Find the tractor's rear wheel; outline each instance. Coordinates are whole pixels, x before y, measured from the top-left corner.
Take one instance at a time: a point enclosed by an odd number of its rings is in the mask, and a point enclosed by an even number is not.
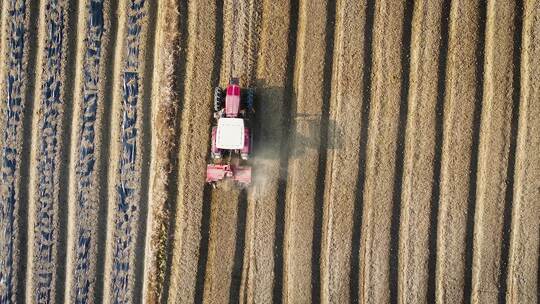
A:
[[[247,88],[246,101],[246,106],[248,113],[252,113],[254,108],[255,90],[251,88],[249,88],[248,90]]]

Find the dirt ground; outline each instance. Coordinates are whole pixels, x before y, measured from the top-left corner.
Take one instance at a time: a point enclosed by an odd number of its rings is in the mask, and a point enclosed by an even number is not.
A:
[[[0,303],[398,303],[537,303],[539,298],[540,212],[540,0],[410,0],[226,0],[222,1],[138,0],[2,0],[0,20]],[[231,77],[239,77],[242,85],[256,88],[256,119],[252,185],[246,189],[212,188],[204,183],[209,151],[213,87],[226,85]]]

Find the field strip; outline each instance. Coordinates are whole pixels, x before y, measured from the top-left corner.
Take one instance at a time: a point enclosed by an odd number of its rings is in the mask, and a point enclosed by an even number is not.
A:
[[[201,227],[204,216],[207,212],[203,207],[204,193],[205,164],[208,153],[209,133],[210,129],[207,123],[210,119],[213,94],[212,88],[217,80],[217,68],[220,62],[219,53],[216,47],[215,39],[220,40],[216,35],[221,15],[215,2],[209,1],[193,1],[189,3],[188,12],[188,27],[189,34],[187,48],[185,92],[181,126],[179,154],[178,192],[171,275],[168,301],[174,303],[193,303],[198,295],[202,297],[202,289],[205,282],[199,278],[204,277],[204,273],[199,273],[199,269],[205,267],[206,263],[200,250],[202,239]],[[219,59],[217,64],[213,62]]]
[[[507,201],[506,194],[514,185],[507,183],[507,174],[515,174],[507,171],[514,152],[511,146],[511,129],[513,121],[513,111],[518,111],[513,105],[512,99],[507,97],[512,96],[514,91],[519,92],[519,87],[513,87],[514,72],[519,74],[519,64],[514,67],[513,57],[515,48],[519,48],[519,45],[514,45],[514,36],[517,32],[514,26],[517,9],[514,1],[493,1],[488,4],[487,13],[484,74],[484,95],[482,103],[482,114],[480,130],[480,138],[478,168],[478,179],[476,193],[476,206],[475,219],[472,284],[472,302],[489,303],[496,303],[500,295],[504,301],[504,281],[500,281],[506,272],[503,249],[508,247],[508,241],[503,237],[505,229],[510,229],[503,224],[508,220],[505,210],[510,207],[511,201]]]
[[[349,1],[338,1],[336,11],[336,34],[334,48],[333,71],[329,111],[329,124],[327,148],[327,157],[322,234],[321,265],[321,302],[326,303],[344,303],[352,301],[357,295],[350,295],[350,282],[353,234],[354,210],[358,207],[356,188],[358,176],[358,167],[361,145],[362,122],[363,96],[363,70],[366,18],[366,1],[353,2]],[[325,86],[326,90],[330,90],[330,86]]]
[[[433,250],[430,240],[431,234],[435,224],[431,222],[431,212],[438,212],[431,207],[436,199],[433,188],[439,185],[432,181],[438,179],[434,165],[437,161],[437,143],[440,144],[441,137],[442,115],[438,111],[442,104],[442,92],[438,86],[444,79],[444,70],[440,63],[447,59],[441,51],[442,40],[441,35],[448,28],[442,28],[443,12],[449,8],[443,4],[443,0],[433,1],[416,1],[412,26],[410,79],[408,101],[408,116],[406,130],[403,177],[399,253],[398,303],[413,303],[424,302],[428,297],[428,280],[433,280],[429,273],[430,259],[429,250]]]
[[[280,263],[279,259],[274,255],[274,248],[282,247],[282,240],[276,239],[275,230],[284,220],[277,215],[276,208],[283,203],[283,196],[280,197],[281,155],[280,150],[283,143],[283,126],[286,122],[285,104],[287,96],[285,90],[289,77],[287,73],[288,65],[288,54],[295,51],[283,46],[289,46],[291,1],[287,0],[277,1],[265,0],[262,7],[262,16],[260,49],[255,84],[257,91],[257,117],[261,131],[255,130],[255,158],[253,162],[254,172],[253,186],[248,196],[248,205],[246,229],[246,251],[244,263],[243,279],[245,288],[241,293],[240,303],[268,303],[273,301],[275,285],[282,282],[275,282],[276,263]]]
[[[20,253],[21,249],[19,243],[21,239],[19,225],[22,221],[18,218],[19,210],[25,206],[21,199],[20,189],[21,185],[21,155],[24,135],[30,132],[23,127],[24,116],[32,114],[27,110],[27,84],[25,83],[28,57],[28,46],[29,2],[22,0],[3,1],[1,17],[1,49],[2,58],[1,62],[5,67],[0,74],[2,78],[0,96],[0,132],[1,154],[0,169],[1,175],[0,180],[3,187],[0,193],[0,227],[2,234],[0,238],[0,267],[0,303],[16,302],[21,299],[20,294],[24,288],[18,284],[23,268]]]
[[[158,3],[157,35],[154,47],[154,60],[156,64],[153,71],[152,124],[152,136],[155,140],[152,149],[152,161],[150,170],[149,203],[148,228],[146,236],[146,246],[144,279],[143,302],[148,303],[161,303],[164,295],[165,274],[169,255],[167,254],[172,248],[169,236],[174,202],[173,193],[173,188],[177,187],[173,175],[178,145],[178,132],[180,96],[177,73],[181,62],[185,62],[184,58],[180,58],[181,40],[185,42],[186,37],[180,37],[186,33],[180,33],[179,26],[187,28],[187,20],[180,21],[181,16],[176,2],[171,0],[165,0]],[[186,17],[188,13],[183,11],[182,16]]]
[[[478,1],[453,1],[450,14],[448,61],[446,75],[446,89],[444,115],[443,142],[441,161],[441,173],[437,249],[436,296],[438,302],[467,302],[470,296],[472,236],[476,182],[476,165],[482,92],[481,87],[482,64],[475,65],[477,61],[482,62],[483,31],[482,8]]]
[[[45,303],[63,300],[63,288],[57,288],[57,282],[63,282],[63,267],[57,266],[64,264],[67,208],[58,208],[67,193],[67,187],[59,186],[67,183],[67,167],[65,163],[69,149],[69,134],[63,126],[66,122],[65,112],[70,116],[72,86],[72,72],[68,70],[68,45],[73,46],[75,31],[68,35],[66,30],[76,19],[68,19],[69,6],[66,1],[53,0],[40,3],[39,31],[41,38],[39,42],[35,94],[37,103],[34,107],[33,127],[31,159],[33,163],[31,171],[30,184],[28,243],[28,251],[33,254],[27,257],[27,283],[26,302],[31,303]]]
[[[232,301],[238,301],[242,288],[241,284],[243,263],[245,236],[244,232],[246,225],[247,199],[240,199],[241,192],[237,190],[217,189],[212,192],[210,230],[209,245],[204,294],[210,303],[219,303],[228,298]],[[241,1],[235,0],[225,1],[224,12],[224,24],[229,27],[224,28],[224,40],[229,40],[230,44],[223,44],[223,58],[224,66],[230,66],[230,76],[240,78],[241,86],[249,86],[253,84],[255,75],[257,48],[255,38],[258,38],[258,30],[260,26],[260,0]],[[230,81],[229,73],[222,68],[220,85],[224,87]]]
[[[508,275],[506,300],[510,303],[537,303],[539,280],[538,276],[540,243],[540,206],[539,202],[540,190],[540,139],[538,135],[540,128],[540,64],[540,1],[524,1],[523,20],[523,35],[521,53],[521,88],[517,137],[513,198],[512,219],[510,242],[510,253],[508,263]]]
[[[78,37],[75,88],[73,101],[74,105],[71,152],[69,205],[70,211],[65,285],[66,289],[65,300],[69,302],[76,302],[97,301],[96,296],[97,273],[98,256],[102,253],[104,239],[100,239],[98,235],[100,216],[104,211],[102,197],[106,190],[100,187],[104,180],[105,175],[101,170],[100,165],[103,161],[100,148],[102,143],[103,117],[108,114],[105,98],[107,71],[102,59],[108,55],[107,44],[110,39],[110,17],[111,5],[110,1],[89,0],[78,3],[80,12],[78,25],[80,36]]]
[[[400,80],[401,76],[406,81],[409,72],[404,57],[410,46],[410,38],[403,26],[411,23],[412,6],[391,5],[388,1],[376,2],[373,35],[373,68],[371,90],[371,105],[366,157],[366,178],[364,188],[362,235],[360,257],[360,298],[364,301],[377,303],[381,302],[396,301],[397,284],[396,267],[397,252],[393,252],[392,248],[397,248],[397,240],[399,217],[398,203],[400,192],[396,185],[396,180],[401,179],[400,164],[402,157],[402,147],[397,142],[404,139],[405,124],[403,114],[406,109],[408,82]]]
[[[326,51],[327,41],[327,10],[329,5],[327,1],[300,1],[299,8],[297,50],[294,77],[294,96],[290,114],[294,122],[290,129],[288,173],[285,214],[283,303],[289,303],[299,301],[312,302],[317,301],[319,296],[319,279],[320,233],[322,217],[322,199],[323,189],[322,184],[324,172],[325,158],[320,156],[321,140],[321,133],[327,131],[323,129],[323,115],[325,88],[329,89],[324,82],[325,62]]]
[[[151,3],[147,3],[143,0],[126,0],[120,2],[119,28],[116,47],[114,76],[115,80],[113,85],[116,89],[113,98],[111,136],[111,157],[109,176],[109,194],[108,227],[104,287],[104,302],[132,302],[141,292],[138,287],[143,278],[137,269],[142,265],[136,264],[137,259],[144,257],[144,243],[139,236],[144,234],[144,219],[139,218],[146,208],[143,191],[146,186],[143,179],[143,166],[147,165],[142,162],[147,152],[144,145],[145,131],[145,121],[151,113],[144,111],[150,108],[144,103],[149,101],[150,88],[145,88],[151,73],[145,73],[145,49],[147,40],[146,36],[150,34],[148,21]]]

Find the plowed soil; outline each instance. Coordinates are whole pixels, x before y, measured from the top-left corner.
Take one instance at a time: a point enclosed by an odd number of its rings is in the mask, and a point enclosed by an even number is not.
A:
[[[463,303],[538,303],[540,240],[540,0],[336,0],[227,0],[223,1],[137,0],[2,0],[0,20],[0,303]],[[210,187],[204,183],[209,151],[213,88],[226,85],[231,77],[238,77],[242,86],[256,88],[256,118],[252,184],[248,189]]]

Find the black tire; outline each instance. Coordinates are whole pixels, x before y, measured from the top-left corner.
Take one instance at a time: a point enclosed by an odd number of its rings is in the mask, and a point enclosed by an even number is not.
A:
[[[214,111],[217,112],[221,110],[223,106],[223,91],[220,87],[216,87],[214,93]]]
[[[255,94],[255,90],[251,88],[249,88],[248,90],[247,88],[246,101],[246,108],[248,113],[250,114],[254,112],[254,106]]]

